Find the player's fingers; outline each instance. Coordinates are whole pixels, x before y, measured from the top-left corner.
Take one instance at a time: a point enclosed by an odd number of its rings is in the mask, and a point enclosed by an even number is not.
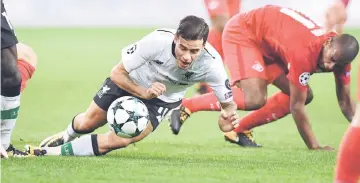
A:
[[[155,87],[152,87],[150,90],[152,93],[153,94],[156,96],[158,96],[162,95],[162,91],[159,89]]]
[[[236,119],[231,122],[232,124],[233,126],[234,124],[235,129],[237,127],[240,122],[240,119],[238,118]]]
[[[231,123],[232,122],[238,119],[240,117],[236,114],[232,115],[230,118]]]
[[[166,86],[164,84],[157,82],[155,82],[154,85],[155,86],[160,89],[164,92],[166,91]]]
[[[157,85],[152,87],[156,88],[159,92],[160,91],[162,95],[165,91],[165,88],[163,86]]]

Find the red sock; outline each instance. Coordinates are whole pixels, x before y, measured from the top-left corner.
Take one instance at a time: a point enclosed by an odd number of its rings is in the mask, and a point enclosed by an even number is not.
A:
[[[357,183],[359,179],[360,173],[360,127],[358,127],[350,126],[344,136],[341,143],[339,153],[337,159],[337,164],[335,174],[335,181],[341,183]]]
[[[183,99],[182,104],[185,107],[189,109],[192,113],[200,111],[220,111],[221,107],[214,93],[213,92],[202,95],[198,96],[197,96],[187,99]],[[245,100],[243,91],[239,88],[232,88],[234,99],[237,105],[239,110],[244,110],[245,108]]]
[[[223,58],[222,40],[222,32],[220,32],[216,30],[213,28],[212,28],[209,33],[208,38],[208,42],[215,48],[222,58]]]
[[[21,92],[25,89],[27,82],[32,76],[35,71],[35,69],[32,65],[27,62],[22,60],[18,60],[17,63],[18,68],[21,75],[22,80],[21,83]]]
[[[243,118],[241,120],[238,126],[233,130],[238,133],[239,133],[267,123],[274,121],[283,117],[290,113],[289,100],[291,99],[287,95],[281,92],[280,92],[267,99],[267,101],[265,105],[261,108],[255,111],[251,112]]]

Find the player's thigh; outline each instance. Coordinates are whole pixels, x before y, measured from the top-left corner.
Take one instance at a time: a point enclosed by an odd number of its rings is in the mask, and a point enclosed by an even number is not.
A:
[[[271,83],[279,89],[284,93],[288,95],[290,95],[290,88],[289,81],[283,69],[280,65],[276,64],[272,64],[267,66],[267,73],[269,80],[269,85]]]
[[[17,57],[17,52],[16,45],[18,42],[14,32],[7,18],[8,17],[3,15],[7,13],[5,12],[4,11],[1,15],[1,73],[2,77],[9,77],[7,76],[13,77],[18,72],[17,69],[17,63],[16,65]]]
[[[142,100],[146,106],[149,112],[149,117],[151,124],[152,122],[153,130],[157,129],[158,126],[168,113],[172,111],[173,109],[178,107],[181,103],[181,101],[173,102],[171,103],[162,101],[162,100],[155,98],[154,99],[148,100]]]
[[[252,78],[261,79],[267,81],[267,76],[264,62],[262,54],[259,48],[248,39],[244,38],[243,40],[239,40],[235,42],[230,41],[226,40],[223,40],[224,58],[224,62],[230,73],[231,79],[232,80],[231,84],[234,85],[234,83],[240,81]]]
[[[120,88],[113,82],[112,82],[110,78],[107,78],[94,97],[93,100],[86,111],[83,115],[84,116],[78,116],[84,118],[81,120],[84,126],[85,124],[89,129],[93,129],[102,126],[102,125],[106,124],[106,117],[108,109],[112,102],[121,97],[126,96],[130,96],[130,94],[124,90]]]
[[[267,90],[268,80],[265,66],[262,53],[260,49],[253,43],[251,39],[243,35],[237,40],[233,40],[228,37],[224,34],[223,40],[224,62],[228,69],[230,73],[231,83],[232,86],[235,85],[243,90],[245,97],[246,105],[251,109],[256,109],[262,106],[266,102],[267,94]]]
[[[6,78],[9,77],[13,77],[17,74],[19,78],[20,76],[19,72],[18,74],[17,61],[17,55],[16,46],[12,46],[10,47],[1,49],[1,75]]]

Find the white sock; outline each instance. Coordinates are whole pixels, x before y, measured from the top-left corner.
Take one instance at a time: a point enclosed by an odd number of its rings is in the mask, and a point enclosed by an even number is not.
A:
[[[58,147],[49,147],[43,148],[47,151],[47,155],[52,155],[73,156],[90,156],[99,155],[97,141],[97,135],[85,135],[81,137]]]
[[[76,133],[73,128],[72,124],[73,124],[73,122],[69,124],[66,130],[65,129],[64,138],[64,142],[69,142],[82,135],[84,134],[82,134]]]
[[[10,97],[1,96],[1,144],[4,148],[5,150],[9,147],[11,138],[11,134],[15,126],[15,125],[17,118],[20,105],[20,96]]]

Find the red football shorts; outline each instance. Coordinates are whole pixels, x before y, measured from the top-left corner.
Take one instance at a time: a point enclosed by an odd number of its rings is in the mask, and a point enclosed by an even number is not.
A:
[[[243,31],[239,32],[229,31],[225,28],[223,35],[223,39],[222,43],[224,55],[224,62],[229,70],[231,77],[232,82],[232,86],[235,82],[249,78],[258,78],[266,80],[269,84],[273,82],[278,76],[284,72],[282,67],[275,62],[281,63],[281,61],[269,59],[264,56],[262,49],[255,42],[255,36],[249,31],[244,27]]]
[[[205,5],[209,14],[210,17],[213,18],[216,16],[221,15],[223,15],[231,17],[239,12],[241,0],[203,0],[205,1]]]
[[[21,85],[21,92],[25,89],[27,82],[31,77],[33,74],[35,70],[35,68],[27,62],[22,60],[18,60],[17,64],[19,71],[21,74],[21,80],[22,78]]]

